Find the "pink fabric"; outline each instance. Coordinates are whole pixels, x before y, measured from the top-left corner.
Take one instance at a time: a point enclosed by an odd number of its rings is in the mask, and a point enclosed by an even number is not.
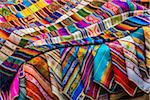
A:
[[[10,94],[9,98],[11,98],[8,100],[12,100],[10,99],[15,100],[13,99],[19,95],[19,77],[20,71],[19,71],[13,81],[10,88]]]

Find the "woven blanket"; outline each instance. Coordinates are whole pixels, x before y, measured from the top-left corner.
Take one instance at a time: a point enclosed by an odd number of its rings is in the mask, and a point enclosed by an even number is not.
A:
[[[4,0],[0,2],[0,100],[52,100],[108,100],[129,99],[150,93],[150,10],[147,5],[140,5],[147,0],[68,0]]]

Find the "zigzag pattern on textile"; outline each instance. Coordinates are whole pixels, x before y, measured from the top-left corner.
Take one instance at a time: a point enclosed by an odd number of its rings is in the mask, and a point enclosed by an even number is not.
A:
[[[122,99],[121,96],[133,96],[139,93],[150,93],[150,31],[149,12],[150,10],[134,2],[112,1],[78,0],[21,0],[19,3],[17,0],[13,2],[8,0],[8,1],[0,5],[0,99],[5,100],[11,100],[18,99],[22,100],[26,99],[41,100],[65,100],[69,99],[73,100],[94,99],[92,100],[109,99],[118,93],[115,99]]]

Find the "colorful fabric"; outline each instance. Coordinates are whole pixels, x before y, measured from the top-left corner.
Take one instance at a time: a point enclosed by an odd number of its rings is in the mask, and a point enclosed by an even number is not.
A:
[[[133,97],[138,95],[141,93],[145,94],[150,92],[150,34],[149,9],[136,3],[135,1],[129,0],[126,1],[122,0],[113,0],[111,1],[105,0],[30,0],[4,0],[0,5],[0,100],[12,100],[16,99],[21,100],[29,99],[38,100],[79,100],[99,100],[124,99]]]
[[[123,48],[118,41],[114,41],[116,42],[109,43],[108,45],[110,49],[110,52],[112,60],[112,66],[110,67],[114,67],[111,69],[113,69],[115,82],[120,85],[123,87],[121,88],[124,88],[127,93],[133,96],[135,94],[137,86],[131,81],[128,79],[127,70],[126,66],[127,66],[125,62],[125,59],[123,53]]]
[[[109,91],[111,90],[112,92],[114,88],[117,88],[115,87],[116,85],[114,81],[114,76],[113,67],[111,67],[112,65],[111,57],[110,52],[110,48],[105,44],[103,44],[99,47],[94,60],[94,74],[93,78],[94,76],[94,81],[102,86],[107,90]]]
[[[147,80],[146,75],[144,79],[141,78],[142,76],[139,69],[138,64],[136,53],[138,51],[136,51],[133,39],[129,36],[126,36],[128,37],[124,37],[128,39],[124,39],[124,38],[121,40],[120,41],[121,44],[124,48],[123,52],[124,51],[125,58],[127,69],[128,76],[130,80],[134,81],[135,84],[138,84],[139,88],[140,88],[144,91],[148,93],[150,91],[146,89],[148,88],[147,87],[149,88],[150,86],[149,81],[149,77]],[[141,31],[140,29],[137,31]]]

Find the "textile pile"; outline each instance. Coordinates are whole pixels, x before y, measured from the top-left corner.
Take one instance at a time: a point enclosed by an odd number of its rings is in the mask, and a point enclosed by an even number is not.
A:
[[[76,100],[107,100],[130,99],[141,95],[150,94],[150,17],[149,0],[74,0],[4,0],[0,2],[0,100]]]

